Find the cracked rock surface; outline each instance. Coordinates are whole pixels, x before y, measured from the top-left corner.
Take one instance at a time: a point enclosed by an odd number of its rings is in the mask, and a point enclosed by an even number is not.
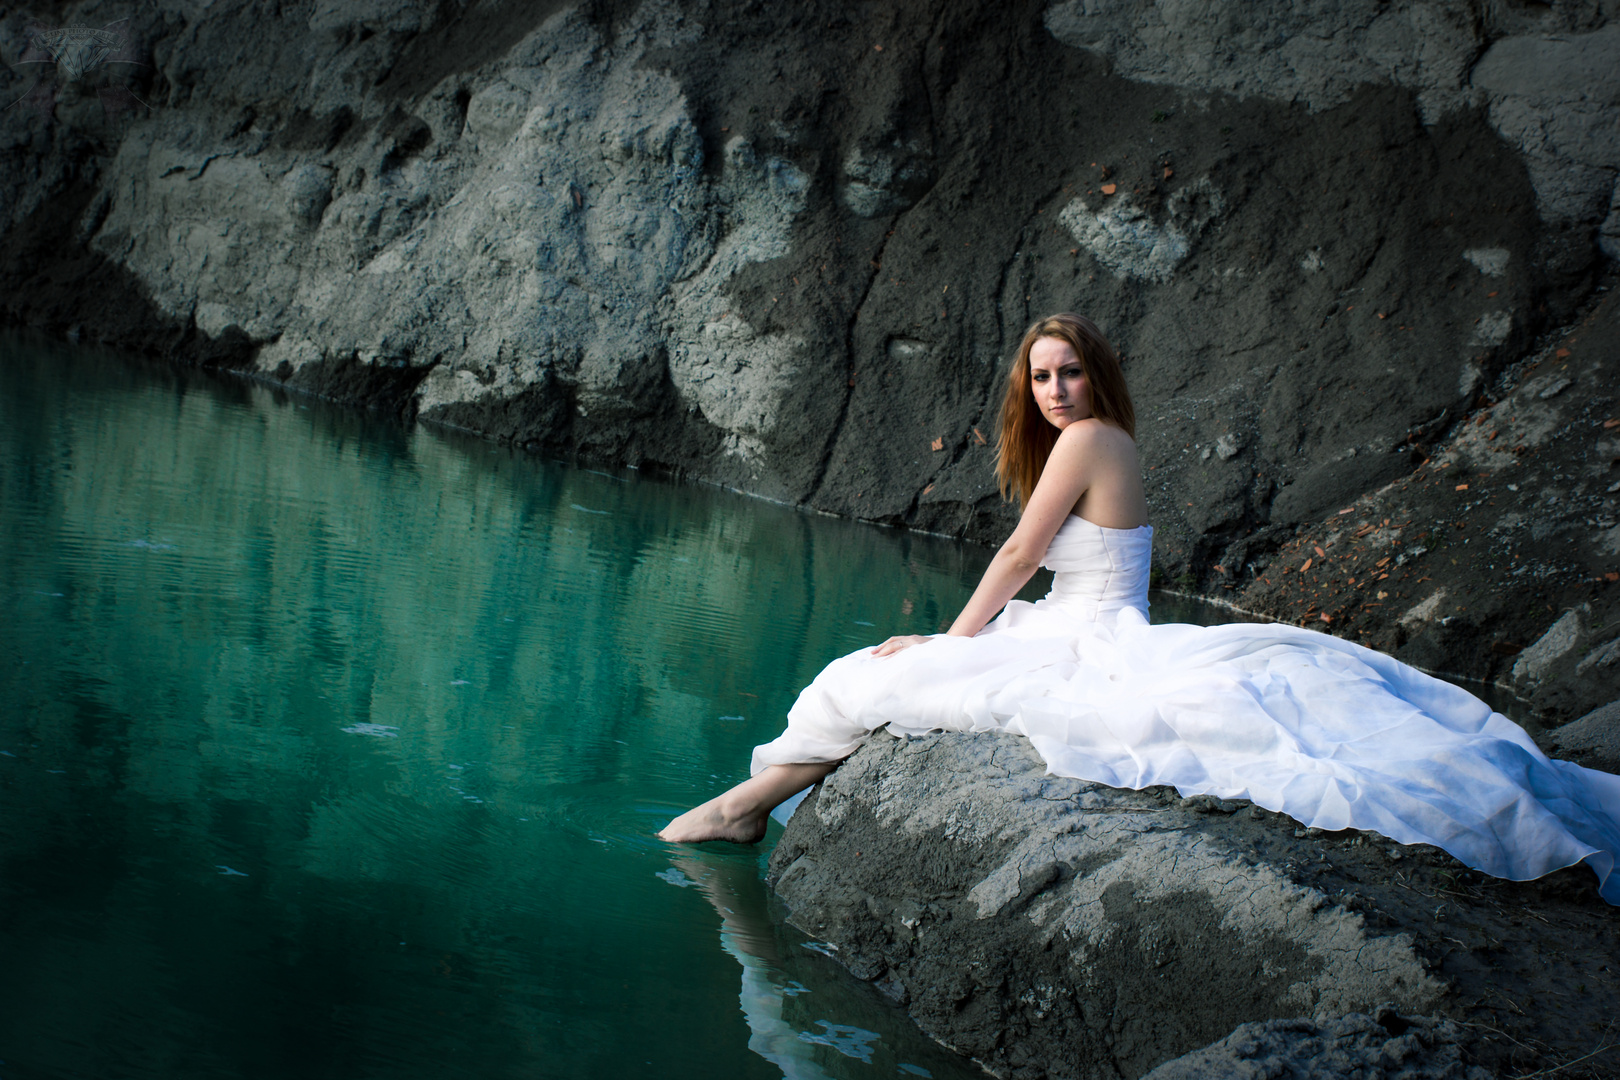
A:
[[[1620,916],[1596,895],[1595,878],[1581,866],[1526,885],[1485,878],[1431,847],[1404,847],[1371,833],[1324,834],[1246,803],[1178,797],[1169,788],[1132,792],[1049,775],[1025,739],[1003,734],[945,734],[903,741],[882,734],[850,758],[798,809],[772,855],[768,874],[797,927],[822,940],[841,963],[906,1007],[927,1033],[1003,1077],[1119,1077],[1327,1075],[1349,1060],[1380,1068],[1366,1076],[1477,1077],[1471,1070],[1561,1063],[1585,1053],[1602,1036],[1620,987]],[[1287,1058],[1295,1071],[1264,1071]]]

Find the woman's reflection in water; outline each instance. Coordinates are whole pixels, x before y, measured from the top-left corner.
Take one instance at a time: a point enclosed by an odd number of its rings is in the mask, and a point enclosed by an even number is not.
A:
[[[669,853],[673,869],[661,875],[679,885],[696,884],[721,918],[721,947],[743,966],[739,1002],[750,1032],[749,1049],[779,1068],[788,1080],[846,1080],[886,1076],[932,1080],[982,1080],[988,1074],[931,1041],[902,1010],[880,996],[872,987],[834,966],[825,949],[783,929],[772,915],[770,894],[760,874],[757,853],[682,847]]]
[[[807,1041],[782,1017],[785,999],[807,991],[804,986],[786,977],[779,945],[767,912],[767,891],[753,860],[688,850],[672,857],[672,864],[699,887],[721,917],[721,947],[743,966],[739,1002],[750,1030],[749,1049],[779,1067],[788,1080],[830,1080],[830,1076],[815,1059],[814,1044]]]

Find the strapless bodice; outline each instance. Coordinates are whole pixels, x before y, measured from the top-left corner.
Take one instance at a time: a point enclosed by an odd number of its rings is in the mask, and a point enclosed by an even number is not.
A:
[[[1133,608],[1145,615],[1148,608],[1147,594],[1151,563],[1152,527],[1146,525],[1131,529],[1106,528],[1071,513],[1053,538],[1041,564],[1056,573],[1051,589],[1041,606],[1057,607],[1087,621],[1110,618],[1124,608]]]

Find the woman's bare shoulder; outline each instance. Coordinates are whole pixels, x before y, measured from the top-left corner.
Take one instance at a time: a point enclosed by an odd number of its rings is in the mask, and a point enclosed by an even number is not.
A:
[[[1059,434],[1059,442],[1094,451],[1104,451],[1117,454],[1128,453],[1134,457],[1137,447],[1131,436],[1120,427],[1095,417],[1091,417],[1072,423]]]

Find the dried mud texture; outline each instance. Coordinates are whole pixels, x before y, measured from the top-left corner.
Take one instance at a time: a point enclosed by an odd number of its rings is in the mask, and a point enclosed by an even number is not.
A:
[[[1465,1030],[1453,1022],[1404,1017],[1386,1008],[1375,1018],[1360,1013],[1320,1023],[1302,1019],[1244,1024],[1223,1040],[1153,1069],[1143,1080],[1249,1080],[1256,1077],[1289,1078],[1354,1078],[1365,1080],[1491,1080],[1491,1073],[1479,1066],[1464,1063]]]
[[[1620,774],[1620,700],[1597,709],[1577,720],[1557,728],[1545,737],[1548,752],[1575,762],[1589,768]]]
[[[1254,1072],[1258,1061],[1201,1076],[1334,1075],[1334,1053],[1363,1055],[1383,1070],[1364,1074],[1473,1077],[1472,1067],[1520,1072],[1572,1062],[1616,1037],[1613,1006],[1620,988],[1620,914],[1597,897],[1595,876],[1579,866],[1528,884],[1487,879],[1434,848],[1399,845],[1369,832],[1320,833],[1246,803],[1178,797],[1169,788],[1132,792],[1050,776],[1027,742],[1013,735],[944,735],[901,741],[881,735],[842,765],[795,814],[770,859],[770,879],[800,929],[823,940],[832,955],[906,1007],[926,1032],[1002,1077],[1137,1077],[1221,1039],[1205,1055],[1293,1056],[1295,1072]]]
[[[822,511],[998,542],[1015,519],[992,488],[993,426],[1004,362],[1032,317],[1064,308],[1094,315],[1123,354],[1138,408],[1161,582],[1293,618],[1302,607],[1257,585],[1254,569],[1325,540],[1323,519],[1413,472],[1498,393],[1554,329],[1593,311],[1613,330],[1615,311],[1592,300],[1620,253],[1620,27],[1615,0],[1548,4],[1352,0],[1285,11],[1208,2],[763,4],[735,0],[329,4],[177,3],[135,21],[146,59],[135,88],[152,109],[104,117],[89,86],[59,85],[55,110],[0,112],[0,319],[50,333],[231,368],[292,388],[531,446],[705,479]],[[1372,599],[1329,632],[1365,632],[1431,668],[1500,677],[1510,649],[1538,641],[1564,612],[1592,604],[1577,639],[1606,625],[1580,574],[1615,569],[1612,546],[1551,552],[1533,577],[1487,559],[1471,587],[1500,597],[1441,627]],[[1560,718],[1620,696],[1592,689],[1612,672],[1557,661],[1513,685]],[[0,8],[0,51],[14,56],[28,24],[96,23],[96,3]],[[1597,492],[1534,506],[1542,526],[1580,532]],[[1449,496],[1411,481],[1413,527],[1451,511]],[[1582,415],[1567,392],[1549,399],[1558,431]],[[3,69],[0,93],[22,95],[31,76]]]
[[[1426,459],[1418,469],[1290,533],[1272,553],[1230,556],[1226,590],[1243,608],[1362,641],[1424,668],[1506,685],[1544,710],[1549,723],[1572,719],[1620,697],[1620,294],[1610,289],[1575,322],[1458,415],[1452,435],[1431,449],[1414,433],[1411,452]]]

